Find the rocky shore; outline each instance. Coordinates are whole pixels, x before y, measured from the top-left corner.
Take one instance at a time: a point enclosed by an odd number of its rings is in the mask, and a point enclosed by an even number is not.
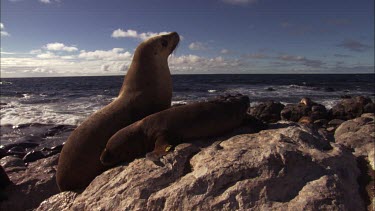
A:
[[[285,105],[271,101],[262,103],[250,108],[249,114],[267,124],[267,128],[256,132],[251,122],[224,136],[190,142],[178,145],[173,152],[164,157],[158,164],[142,158],[129,163],[124,163],[97,176],[86,189],[78,193],[72,192],[59,192],[55,182],[56,167],[61,146],[35,150],[31,153],[15,153],[14,147],[20,152],[25,152],[26,145],[13,146],[1,149],[0,170],[0,210],[117,210],[236,210],[306,210],[374,210],[374,156],[375,146],[374,103],[368,98],[360,96],[344,99],[329,110],[307,98],[302,99],[300,103]],[[54,129],[72,131],[70,127]]]

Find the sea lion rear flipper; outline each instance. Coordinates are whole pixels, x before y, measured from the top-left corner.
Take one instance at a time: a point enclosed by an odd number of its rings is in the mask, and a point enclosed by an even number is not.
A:
[[[155,147],[153,151],[146,154],[146,159],[153,161],[159,161],[161,157],[162,157],[168,153],[172,147],[172,145],[170,145],[166,136],[163,135],[158,137],[155,143]]]

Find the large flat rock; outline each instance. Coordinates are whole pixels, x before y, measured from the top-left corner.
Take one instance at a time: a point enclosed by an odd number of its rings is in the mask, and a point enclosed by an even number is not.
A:
[[[357,181],[360,172],[357,166],[356,159],[349,149],[339,144],[330,143],[315,130],[293,123],[287,123],[288,127],[261,131],[260,133],[239,135],[229,138],[217,138],[208,141],[214,143],[203,147],[195,143],[180,144],[157,164],[143,158],[113,168],[96,177],[88,187],[80,194],[65,192],[53,196],[43,202],[37,210],[50,210],[56,208],[60,210],[235,210],[362,210],[366,209],[358,191],[359,187]]]

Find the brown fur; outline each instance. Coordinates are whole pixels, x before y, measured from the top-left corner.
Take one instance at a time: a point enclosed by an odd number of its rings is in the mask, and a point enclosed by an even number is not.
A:
[[[179,37],[177,33],[172,33],[165,35],[157,36],[145,41],[138,46],[135,52],[133,60],[126,76],[118,97],[111,103],[89,117],[75,130],[71,134],[65,144],[60,155],[56,177],[58,185],[61,191],[80,189],[85,187],[99,174],[106,169],[101,163],[99,159],[101,153],[105,147],[109,138],[119,130],[144,117],[150,114],[169,108],[171,104],[172,90],[172,83],[169,69],[167,59],[170,53],[173,52],[179,41]]]
[[[213,101],[196,103],[174,107],[149,116],[117,132],[108,142],[101,156],[102,163],[109,166],[116,164],[123,161],[131,161],[137,157],[142,156],[153,150],[153,152],[147,154],[147,157],[152,160],[156,160],[167,153],[172,145],[176,145],[182,141],[195,138],[215,136],[222,134],[241,125],[246,116],[246,112],[249,106],[249,100],[247,96],[237,96],[235,97],[228,97]]]

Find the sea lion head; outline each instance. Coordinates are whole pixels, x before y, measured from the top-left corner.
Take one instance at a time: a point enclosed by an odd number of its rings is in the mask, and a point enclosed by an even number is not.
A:
[[[166,61],[168,57],[176,48],[180,40],[180,38],[177,32],[172,32],[170,33],[156,36],[152,37],[145,41],[140,44],[137,48],[134,54],[135,59],[136,58],[141,58],[149,60],[153,58],[158,59],[162,59]]]
[[[144,144],[146,137],[140,129],[137,124],[133,124],[119,131],[114,135],[110,138],[105,148],[101,154],[100,159],[101,163],[105,166],[111,166],[115,165],[120,162],[131,161],[140,156],[146,153],[146,148]]]

